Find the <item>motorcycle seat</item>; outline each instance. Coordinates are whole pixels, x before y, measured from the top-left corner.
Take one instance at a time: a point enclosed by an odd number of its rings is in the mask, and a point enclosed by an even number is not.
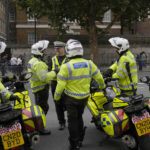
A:
[[[1,104],[0,107],[0,113],[10,110],[12,110],[12,106],[9,104]]]
[[[19,117],[20,116],[22,111],[20,110],[10,109],[12,110],[7,110],[6,112],[6,110],[2,112],[0,112],[0,124],[3,123],[10,124],[7,122],[13,122],[11,121]]]
[[[138,95],[132,96],[132,99],[136,101],[139,101],[143,99],[143,94]]]
[[[135,104],[140,103],[143,101],[143,94],[138,95],[132,96],[131,100],[132,98],[131,103],[131,104]]]

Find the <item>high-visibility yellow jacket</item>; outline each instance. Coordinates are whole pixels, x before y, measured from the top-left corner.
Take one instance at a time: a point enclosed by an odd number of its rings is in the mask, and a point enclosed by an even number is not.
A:
[[[30,81],[31,87],[33,93],[37,92],[43,89],[44,89],[46,84],[49,84],[50,80],[52,80],[56,78],[56,73],[54,71],[48,72],[48,65],[47,67],[46,63],[39,59],[35,57],[33,57],[28,63],[28,72],[32,72],[33,75],[32,76]]]
[[[131,52],[131,51],[128,50],[128,51],[121,56],[119,60],[115,62],[111,67],[110,65],[110,69],[112,69],[114,74],[111,76],[114,78],[119,78],[118,82],[119,84],[119,88],[122,90],[129,91],[127,90],[132,90],[131,82],[130,81],[126,67],[126,62],[129,62],[130,71],[133,84],[134,84],[134,89],[137,89],[138,76],[137,72],[137,68],[136,61],[134,56]]]
[[[52,70],[56,70],[54,69],[59,68],[60,70],[61,65],[65,63],[67,62],[67,58],[65,56],[61,63],[60,65],[60,63],[58,59],[57,55],[53,57],[52,60]],[[54,80],[56,81],[56,77]]]
[[[11,94],[4,86],[1,82],[0,80],[0,92],[5,99],[9,99],[11,95]]]
[[[92,61],[81,58],[74,58],[76,59],[72,59],[68,62],[62,65],[58,74],[57,79],[57,85],[55,93],[54,98],[56,101],[59,100],[63,91],[67,95],[73,97],[77,99],[83,99],[88,97],[90,93],[90,83],[92,78],[96,80],[98,83],[100,88],[103,89],[105,88],[105,84],[102,76],[99,69],[97,67]]]
[[[54,56],[53,58],[52,56],[52,70],[55,70],[58,66],[58,68],[62,67],[60,66],[65,63],[67,58],[65,57],[60,65],[57,57],[58,56]]]

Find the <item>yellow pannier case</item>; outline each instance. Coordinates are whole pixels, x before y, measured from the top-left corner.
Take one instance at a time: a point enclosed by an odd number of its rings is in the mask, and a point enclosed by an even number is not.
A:
[[[31,132],[37,130],[35,131],[40,131],[45,128],[46,124],[46,118],[44,112],[41,107],[37,105],[33,105],[33,106],[26,108],[22,110],[22,116],[24,124],[24,126],[27,132]]]
[[[104,92],[96,92],[92,94],[91,94],[89,98],[88,99],[87,106],[90,111],[94,117],[97,117],[99,114],[99,110],[103,110],[103,105],[108,102],[106,98],[103,93]]]
[[[125,96],[127,97],[125,97],[120,95],[121,96],[116,96],[113,100],[113,108],[119,108],[128,106],[130,101],[130,97]]]
[[[117,136],[121,135],[121,134],[129,129],[129,121],[128,117],[124,111],[123,109],[120,109],[112,111],[107,111],[101,114],[101,124],[103,129],[106,133],[107,134],[111,136],[117,137]]]
[[[17,92],[13,95],[17,95],[20,99],[20,103],[21,102],[20,104],[17,100],[14,102],[14,109],[23,109],[27,107],[30,107],[31,105],[31,100],[28,94],[28,91],[25,91],[21,92]]]

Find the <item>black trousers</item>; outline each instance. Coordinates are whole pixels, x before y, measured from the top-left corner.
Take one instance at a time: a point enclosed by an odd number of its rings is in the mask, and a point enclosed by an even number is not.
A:
[[[64,113],[66,108],[65,107],[63,98],[63,94],[60,100],[60,103],[56,103],[54,100],[55,106],[56,112],[59,123],[60,124],[65,124],[65,122],[66,122]],[[53,98],[54,99],[54,95],[57,84],[57,82],[56,81],[52,81],[51,86],[51,90]]]
[[[65,103],[67,111],[68,121],[69,137],[70,145],[73,146],[73,147],[78,145],[78,142],[83,140],[84,132],[84,124],[82,116],[84,111],[85,105],[86,107],[87,98],[85,99],[81,99],[81,100],[73,98],[74,97],[70,97],[66,95],[65,96]]]
[[[35,100],[35,104],[40,106],[43,110],[45,114],[46,115],[49,109],[48,99],[49,97],[49,85],[46,85],[44,89],[35,93],[34,92]]]

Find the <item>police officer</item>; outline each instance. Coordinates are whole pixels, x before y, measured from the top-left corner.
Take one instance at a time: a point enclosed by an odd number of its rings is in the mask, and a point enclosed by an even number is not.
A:
[[[50,41],[44,40],[42,40],[32,45],[31,52],[32,55],[33,53],[33,57],[29,60],[28,65],[28,72],[32,72],[32,74],[33,74],[30,82],[32,91],[33,94],[34,92],[35,99],[35,103],[40,106],[43,110],[45,114],[46,115],[49,109],[48,101],[49,93],[49,85],[51,80],[57,77],[55,71],[48,72],[48,67],[44,61],[42,59],[45,54],[46,54],[46,50],[48,46],[49,42]],[[45,129],[39,133],[43,134],[50,134],[50,131]]]
[[[129,43],[127,39],[118,37],[113,37],[115,38],[110,38],[109,41],[112,46],[116,51],[119,55],[119,59],[111,66],[110,67],[105,73],[104,71],[104,76],[109,77],[116,78],[120,79],[118,80],[120,91],[121,89],[121,93],[130,96],[130,95],[134,95],[136,94],[138,78],[137,69],[136,61],[134,56],[130,50],[129,49]]]
[[[56,55],[53,57],[51,62],[52,70],[55,70],[56,68],[60,68],[62,64],[67,62],[67,59],[65,53],[65,43],[60,41],[55,41],[54,44],[54,48]],[[65,110],[63,98],[62,96],[61,99],[59,102],[60,103],[56,103],[54,100],[56,111],[57,116],[59,123],[59,130],[63,130],[65,128],[65,124],[66,120],[65,121],[65,116],[64,112]],[[53,80],[51,84],[51,90],[53,98],[54,98],[54,93],[56,88],[57,82],[56,80]]]
[[[103,89],[105,88],[105,84],[102,76],[99,69],[97,67],[92,61],[88,60],[82,58],[83,54],[83,48],[81,44],[78,40],[71,39],[67,41],[65,49],[66,49],[66,55],[69,59],[69,62],[66,63],[62,65],[58,74],[57,79],[57,85],[55,93],[54,98],[56,102],[60,102],[59,101],[64,90],[65,95],[64,100],[65,98],[65,103],[67,111],[68,120],[69,138],[70,145],[69,148],[71,150],[79,150],[83,140],[84,136],[84,125],[82,115],[84,111],[85,106],[90,93],[90,83],[93,77],[98,83],[100,88]]]
[[[10,93],[4,86],[0,80],[0,90],[1,96],[5,97],[3,98],[11,101],[17,100],[20,101],[19,97]],[[6,44],[4,42],[0,42],[0,54],[4,52],[6,47]]]

